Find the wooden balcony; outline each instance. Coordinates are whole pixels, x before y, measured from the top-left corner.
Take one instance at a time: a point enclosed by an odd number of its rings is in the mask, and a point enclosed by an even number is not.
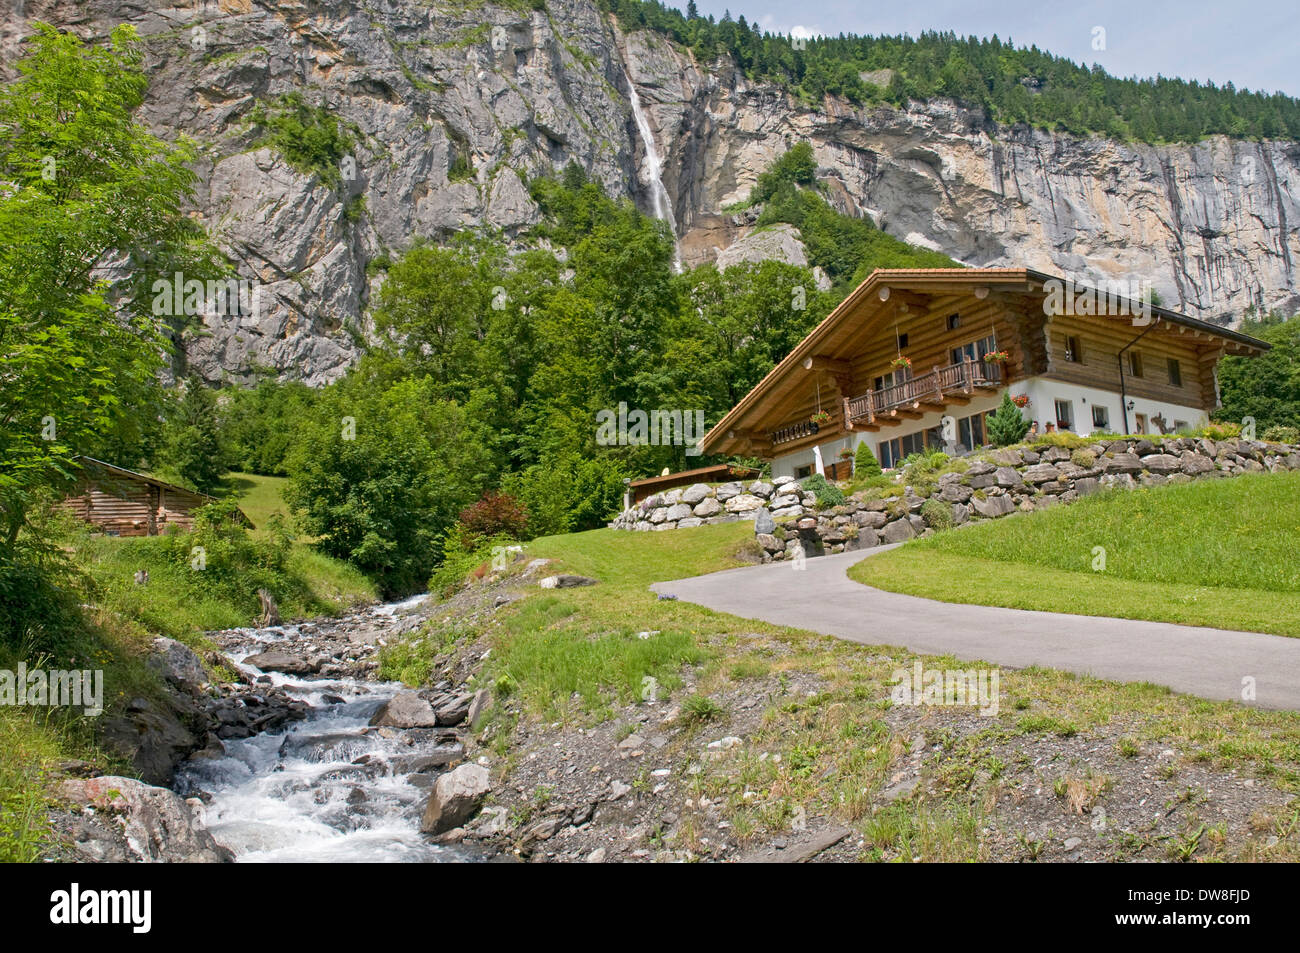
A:
[[[899,383],[844,400],[844,417],[846,429],[875,430],[911,419],[918,419],[927,412],[942,410],[953,404],[966,404],[976,394],[996,391],[1004,377],[1002,364],[994,361],[968,359],[963,362],[942,367],[935,367],[929,372]]]

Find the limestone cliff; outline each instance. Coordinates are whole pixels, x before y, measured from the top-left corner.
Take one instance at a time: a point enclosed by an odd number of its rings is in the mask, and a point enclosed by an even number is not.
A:
[[[203,145],[199,213],[243,275],[262,284],[258,314],[240,319],[213,317],[185,343],[191,364],[207,377],[244,379],[259,368],[318,384],[338,376],[358,354],[370,288],[366,263],[418,235],[443,237],[465,226],[489,225],[512,237],[537,221],[524,179],[575,161],[612,191],[653,209],[645,145],[631,114],[631,82],[654,135],[685,264],[706,262],[749,232],[750,224],[721,210],[746,196],[758,173],[795,140],[812,141],[823,180],[838,208],[872,217],[885,231],[974,265],[1021,265],[1083,277],[1152,280],[1165,303],[1210,320],[1231,322],[1249,305],[1295,307],[1295,260],[1300,254],[1300,143],[1211,140],[1191,145],[1153,146],[995,126],[950,102],[913,103],[907,110],[861,109],[830,99],[814,111],[775,87],[750,84],[727,61],[703,64],[656,33],[624,33],[589,0],[547,0],[543,10],[439,0],[26,0],[23,20],[10,14],[0,27],[0,52],[9,63],[30,19],[44,19],[87,36],[102,36],[124,19],[145,37],[151,87],[144,118],[164,135],[187,134]],[[267,148],[254,148],[251,108],[295,89],[357,131],[354,165],[339,188],[295,171]]]

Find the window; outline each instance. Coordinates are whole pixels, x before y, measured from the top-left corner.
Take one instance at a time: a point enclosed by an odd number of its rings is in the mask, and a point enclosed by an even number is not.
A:
[[[948,316],[946,320],[947,330],[950,331],[957,330],[960,326],[960,314],[955,313]]]
[[[996,350],[995,338],[992,335],[951,350],[951,364],[961,364],[968,357],[973,361],[980,360],[987,354]]]
[[[972,450],[983,445],[985,441],[984,414],[977,414],[958,420],[958,441],[965,449]]]
[[[1095,404],[1092,407],[1092,419],[1094,428],[1099,429],[1108,429],[1109,425],[1108,407]]]
[[[1188,421],[1175,420],[1174,424],[1175,432],[1180,433],[1187,432],[1190,428]]]
[[[1067,336],[1065,339],[1065,358],[1066,362],[1079,363],[1083,362],[1082,353],[1078,338],[1074,336]]]
[[[794,475],[796,480],[800,480],[810,476],[812,473],[812,466],[809,465],[795,467]]]
[[[874,390],[880,390],[884,388],[899,384],[911,379],[912,375],[911,370],[905,366],[891,371],[874,379]]]
[[[926,447],[926,435],[923,430],[897,439],[879,442],[878,451],[878,460],[882,468],[895,468],[910,454],[923,451]]]
[[[1130,376],[1137,378],[1143,377],[1143,363],[1141,353],[1137,351],[1129,351],[1129,366]]]
[[[901,333],[897,335],[897,345],[900,350],[907,347],[909,342],[908,333]]]
[[[1056,425],[1059,430],[1073,430],[1073,425],[1072,402],[1067,400],[1055,400],[1055,405]]]
[[[1181,368],[1180,363],[1178,359],[1168,358],[1168,367],[1169,381],[1172,386],[1178,387],[1182,387]]]

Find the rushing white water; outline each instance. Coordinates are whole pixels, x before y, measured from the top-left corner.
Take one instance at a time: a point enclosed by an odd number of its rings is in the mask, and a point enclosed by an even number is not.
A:
[[[286,730],[225,742],[225,757],[212,760],[196,759],[183,766],[174,785],[182,795],[207,792],[204,822],[216,840],[233,851],[240,862],[433,862],[472,859],[467,851],[430,844],[419,832],[419,821],[427,790],[407,780],[413,757],[419,753],[400,732],[372,730],[367,722],[379,706],[403,687],[397,684],[340,679],[304,679],[269,673],[272,683],[311,705],[309,717]],[[249,644],[229,657],[252,675],[263,674],[241,660],[285,639],[288,626],[248,631]],[[404,605],[396,604],[370,610],[377,617],[390,616]]]
[[[650,192],[653,212],[656,218],[666,221],[669,225],[674,237],[674,267],[680,270],[676,241],[676,223],[671,201],[662,179],[662,170],[663,164],[657,148],[649,122],[641,103],[635,84],[631,81],[631,76],[627,75],[629,94],[634,120],[645,150],[644,170]]]

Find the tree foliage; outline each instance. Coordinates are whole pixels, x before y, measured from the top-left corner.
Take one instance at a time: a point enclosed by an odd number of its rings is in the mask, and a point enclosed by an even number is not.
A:
[[[1258,357],[1224,357],[1217,366],[1222,406],[1214,415],[1217,420],[1239,422],[1248,416],[1255,418],[1258,434],[1271,427],[1300,426],[1300,314],[1285,318],[1278,314],[1259,315],[1249,314],[1239,330],[1273,344],[1271,350]]]

